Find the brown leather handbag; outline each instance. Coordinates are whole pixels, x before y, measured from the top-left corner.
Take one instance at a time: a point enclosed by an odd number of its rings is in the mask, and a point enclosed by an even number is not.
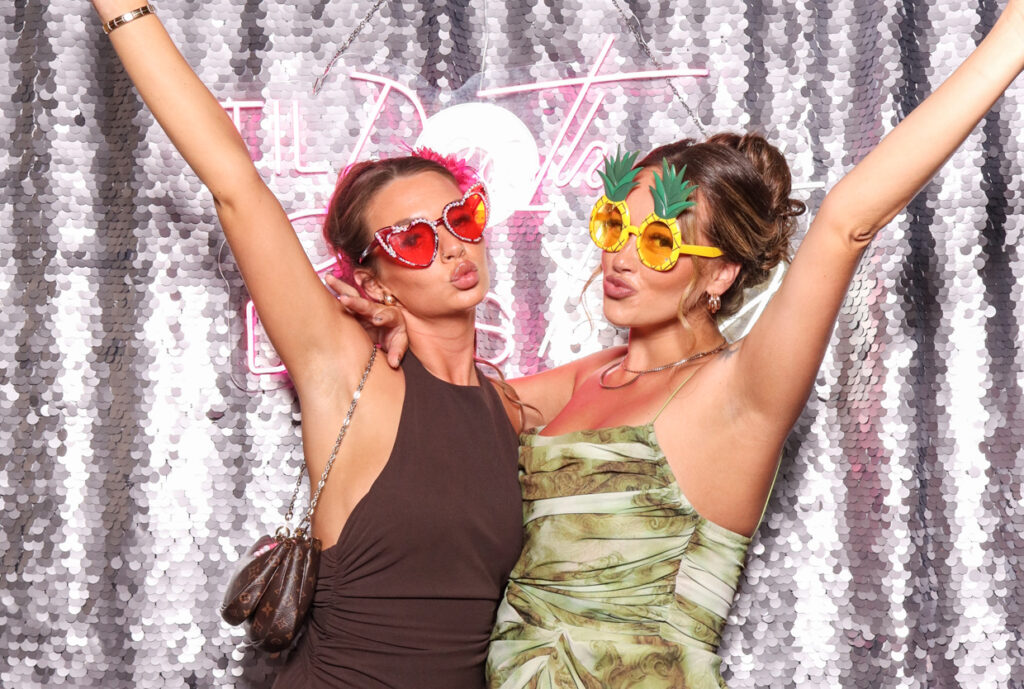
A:
[[[321,550],[321,542],[310,535],[312,517],[376,356],[374,347],[315,492],[305,515],[292,533],[289,525],[303,476],[301,471],[285,518],[286,523],[273,535],[262,536],[241,558],[228,586],[220,611],[223,619],[232,625],[246,624],[250,646],[272,653],[287,649],[294,642],[306,618],[316,586]]]

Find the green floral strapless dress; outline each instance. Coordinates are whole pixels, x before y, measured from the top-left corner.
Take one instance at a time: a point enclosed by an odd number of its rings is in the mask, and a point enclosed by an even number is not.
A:
[[[531,433],[521,436],[520,465],[524,504],[525,543],[498,611],[487,662],[489,687],[505,689],[633,688],[718,689],[725,687],[716,650],[739,579],[750,539],[701,518],[682,493],[657,442],[652,422],[644,426],[622,426],[547,437]]]

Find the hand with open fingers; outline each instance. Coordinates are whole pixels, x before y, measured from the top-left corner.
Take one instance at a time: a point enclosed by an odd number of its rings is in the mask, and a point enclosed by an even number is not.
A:
[[[362,297],[354,287],[328,273],[325,277],[326,285],[336,293],[339,302],[346,312],[357,320],[386,354],[388,364],[397,370],[408,347],[408,338],[404,317],[399,306],[382,304]]]

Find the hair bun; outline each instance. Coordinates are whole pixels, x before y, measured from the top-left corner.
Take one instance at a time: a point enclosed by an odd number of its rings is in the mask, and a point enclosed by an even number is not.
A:
[[[799,216],[806,212],[806,205],[801,201],[789,197],[782,205],[773,208],[773,214],[778,218],[787,219]]]
[[[713,135],[703,142],[686,139],[656,148],[636,165],[645,168],[658,167],[666,160],[678,169],[686,166],[686,175],[698,188],[701,202],[706,209],[703,231],[709,243],[722,249],[727,259],[740,265],[740,270],[731,287],[721,295],[722,305],[716,317],[725,318],[740,309],[745,290],[764,282],[778,263],[789,260],[790,240],[798,223],[794,218],[805,211],[804,203],[790,197],[792,179],[787,162],[781,152],[760,134],[742,134],[727,132]]]

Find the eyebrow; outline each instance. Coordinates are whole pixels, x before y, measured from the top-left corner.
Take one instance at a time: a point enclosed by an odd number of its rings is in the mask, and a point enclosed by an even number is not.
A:
[[[429,220],[427,215],[420,214],[404,218],[391,223],[387,226],[405,226],[409,224],[414,220]]]
[[[394,222],[387,226],[402,226],[407,225],[414,220],[426,220],[431,222],[435,222],[444,218],[442,217],[432,220],[429,218],[429,214],[419,214],[421,215],[410,216]],[[470,191],[468,188],[459,199],[456,199],[448,204],[444,204],[446,208],[451,203],[455,203],[466,199]]]

